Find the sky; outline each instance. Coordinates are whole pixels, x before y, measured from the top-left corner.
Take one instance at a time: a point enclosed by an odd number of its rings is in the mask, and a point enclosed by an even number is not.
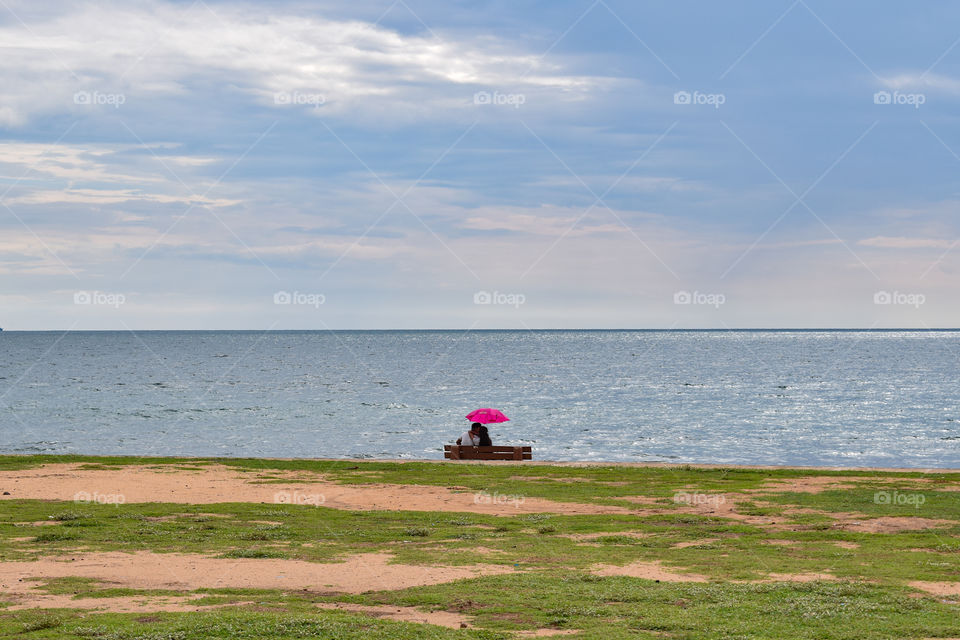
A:
[[[791,0],[722,3],[613,0],[369,0],[296,2],[0,0],[0,327],[7,329],[360,329],[885,327],[960,327],[960,129],[960,6],[949,2],[910,3]]]

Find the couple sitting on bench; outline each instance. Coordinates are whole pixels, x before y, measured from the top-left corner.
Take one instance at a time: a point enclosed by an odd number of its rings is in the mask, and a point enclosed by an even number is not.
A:
[[[469,430],[457,439],[456,445],[444,445],[444,455],[445,459],[506,460],[532,460],[531,446],[493,446],[489,434],[487,427],[480,423],[474,422]]]
[[[487,427],[475,421],[471,426],[470,430],[464,433],[461,437],[457,439],[457,445],[466,446],[492,446],[492,444]]]

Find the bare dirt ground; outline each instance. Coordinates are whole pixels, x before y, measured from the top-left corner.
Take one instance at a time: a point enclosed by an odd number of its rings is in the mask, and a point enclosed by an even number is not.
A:
[[[960,582],[938,582],[916,581],[912,581],[907,584],[913,587],[938,596],[960,596]]]
[[[317,592],[360,593],[369,590],[393,590],[445,582],[478,576],[512,572],[513,568],[497,565],[457,566],[428,566],[391,564],[392,555],[387,553],[371,553],[352,556],[342,563],[319,563],[281,559],[224,559],[195,554],[156,553],[142,551],[134,553],[110,552],[83,552],[73,556],[42,557],[35,561],[0,562],[0,585],[5,596],[12,595],[23,603],[39,596],[36,579],[67,577],[93,578],[112,587],[152,590],[191,590],[203,588],[249,588],[295,590],[305,589]]]
[[[241,502],[277,503],[298,502],[348,510],[398,510],[468,512],[496,515],[510,515],[534,513],[579,514],[630,513],[627,507],[556,502],[533,497],[499,502],[473,492],[456,491],[444,487],[382,484],[342,485],[325,479],[322,474],[287,473],[272,471],[263,474],[246,472],[220,465],[205,466],[197,470],[167,469],[138,466],[127,466],[114,469],[83,469],[78,464],[50,464],[34,469],[0,472],[0,489],[11,493],[2,499],[76,500],[77,496],[93,499],[97,496],[119,496],[124,503],[156,502],[194,504]],[[289,482],[264,484],[263,476],[293,477]]]

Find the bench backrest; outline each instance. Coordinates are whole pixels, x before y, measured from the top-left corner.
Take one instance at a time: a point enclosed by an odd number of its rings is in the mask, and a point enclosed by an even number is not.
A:
[[[492,460],[532,460],[532,448],[528,446],[472,446],[444,445],[444,459],[469,459]]]

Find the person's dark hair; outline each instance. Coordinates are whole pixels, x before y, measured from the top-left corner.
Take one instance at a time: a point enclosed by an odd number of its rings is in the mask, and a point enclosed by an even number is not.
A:
[[[480,430],[484,428],[482,424],[477,422],[471,424],[471,430]]]
[[[488,432],[488,428],[486,426],[480,425],[479,432],[479,446],[492,446],[492,442]]]

